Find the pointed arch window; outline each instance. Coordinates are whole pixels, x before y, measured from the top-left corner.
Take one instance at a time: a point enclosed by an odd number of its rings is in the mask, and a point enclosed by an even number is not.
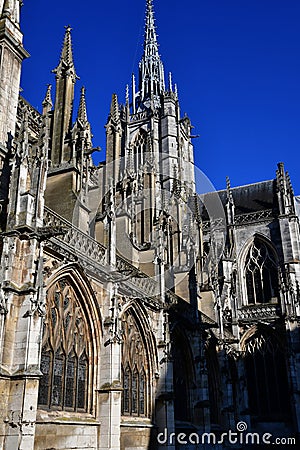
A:
[[[122,385],[123,389],[122,406],[122,415],[145,416],[149,416],[150,410],[150,402],[148,397],[150,389],[149,384],[149,366],[146,354],[145,344],[136,321],[132,315],[127,312],[124,313],[123,321],[122,368]]]
[[[135,138],[132,146],[133,152],[133,159],[135,171],[137,171],[144,163],[144,155],[146,151],[147,147],[147,136],[145,132],[139,132]]]
[[[77,411],[87,411],[88,403],[88,379],[92,372],[88,362],[91,358],[90,341],[90,331],[75,291],[70,284],[67,279],[61,279],[47,291],[46,314],[44,324],[42,345],[41,362],[40,366],[42,374],[39,385],[39,392],[38,403],[40,407],[51,409],[64,409]]]
[[[210,418],[211,424],[217,425],[221,425],[221,407],[220,409],[221,401],[221,388],[220,369],[217,354],[216,346],[216,342],[215,338],[211,336],[206,343],[205,353],[208,378],[209,408],[210,406]]]
[[[174,397],[174,411],[175,421],[189,421],[191,418],[190,409],[190,401],[191,387],[193,375],[193,369],[190,352],[185,334],[176,326],[172,335],[172,343],[173,375]]]
[[[256,238],[250,248],[247,255],[245,267],[245,278],[248,304],[267,303],[278,300],[278,265],[274,253],[266,243]]]
[[[127,365],[125,372],[122,371],[123,379],[123,393],[122,410],[124,414],[129,414],[131,409],[130,406],[130,394],[131,378],[130,367]]]
[[[249,407],[250,414],[258,420],[266,421],[289,420],[290,411],[288,382],[286,364],[283,346],[278,338],[272,333],[266,332],[258,329],[246,343],[245,348],[245,357],[244,359],[247,383]]]
[[[65,400],[65,406],[73,409],[75,400],[74,397],[74,382],[77,363],[75,354],[73,351],[68,357],[66,367],[66,379]]]
[[[142,369],[140,374],[139,385],[139,410],[141,415],[144,415],[145,411],[145,373],[143,369]]]
[[[138,412],[138,391],[139,379],[139,375],[137,370],[136,367],[135,367],[132,378],[132,412],[133,414],[137,414]]]

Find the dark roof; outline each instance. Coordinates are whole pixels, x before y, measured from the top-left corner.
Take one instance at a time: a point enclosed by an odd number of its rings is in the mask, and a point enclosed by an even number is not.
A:
[[[276,180],[269,180],[247,185],[231,188],[232,195],[235,207],[235,213],[236,215],[271,209],[277,209]],[[227,190],[218,191],[209,193],[202,195],[200,199],[204,199],[204,204],[202,214],[203,220],[208,220],[207,212],[205,206],[206,204],[217,200],[216,195],[220,200],[224,208],[227,202]]]

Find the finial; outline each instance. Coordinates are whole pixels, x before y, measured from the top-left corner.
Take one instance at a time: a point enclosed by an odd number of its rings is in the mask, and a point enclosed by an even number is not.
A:
[[[174,91],[177,98],[178,96],[178,88],[177,83],[175,83],[174,87]]]

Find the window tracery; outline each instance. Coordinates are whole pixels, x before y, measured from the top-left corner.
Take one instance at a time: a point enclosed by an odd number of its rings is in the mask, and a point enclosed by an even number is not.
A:
[[[53,409],[87,410],[87,401],[89,370],[89,329],[75,291],[66,278],[62,279],[49,288],[47,294],[46,315],[44,324],[42,344],[41,367],[42,376],[40,380],[38,404],[41,406]]]
[[[139,132],[135,138],[132,146],[133,150],[133,156],[135,168],[136,172],[144,163],[144,154],[146,153],[147,143],[147,137],[145,132]]]
[[[178,328],[176,326],[172,334],[172,349],[173,371],[174,401],[174,412],[175,420],[182,421],[187,421],[191,420],[191,387],[193,383],[193,367],[191,359],[190,351],[188,347],[188,343],[186,335]]]
[[[254,416],[259,420],[266,420],[272,418],[274,421],[289,417],[288,382],[284,349],[278,338],[274,335],[263,330],[258,329],[245,343],[245,356],[244,360],[247,380],[248,394],[250,414]]]
[[[123,335],[122,354],[122,385],[123,389],[122,406],[122,414],[127,415],[144,416],[148,416],[149,412],[149,408],[147,398],[149,391],[149,379],[148,375],[149,369],[146,353],[145,345],[136,321],[132,315],[127,310],[124,314],[122,322]]]
[[[245,270],[246,287],[248,304],[267,303],[278,299],[278,266],[272,250],[262,241],[256,238],[250,248],[246,259]]]

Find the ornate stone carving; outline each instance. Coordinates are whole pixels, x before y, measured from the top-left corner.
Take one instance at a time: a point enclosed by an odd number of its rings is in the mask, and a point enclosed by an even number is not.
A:
[[[273,304],[263,304],[261,305],[248,306],[241,308],[238,312],[238,319],[244,321],[254,321],[266,319],[272,319],[280,317],[280,306]]]

